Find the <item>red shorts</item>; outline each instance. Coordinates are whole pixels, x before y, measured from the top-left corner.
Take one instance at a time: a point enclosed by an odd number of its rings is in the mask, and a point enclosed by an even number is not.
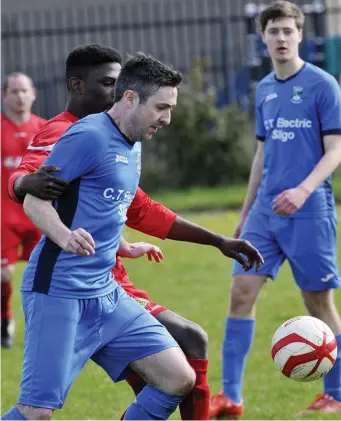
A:
[[[28,260],[33,249],[40,239],[42,235],[41,231],[32,224],[31,221],[24,221],[24,223],[15,223],[2,220],[1,223],[1,266],[5,266],[16,263],[17,261],[22,260],[26,261]]]
[[[138,290],[134,285],[125,286],[123,285],[124,290],[128,293],[127,294],[133,298],[143,307],[153,316],[155,316],[159,313],[167,309],[167,308],[150,300],[150,298],[147,292],[142,290]]]

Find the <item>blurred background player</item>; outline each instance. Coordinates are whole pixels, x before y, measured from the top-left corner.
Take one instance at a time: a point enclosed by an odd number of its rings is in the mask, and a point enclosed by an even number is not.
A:
[[[22,206],[15,203],[8,197],[7,186],[11,174],[15,171],[34,136],[47,121],[32,113],[31,109],[36,97],[32,79],[24,73],[17,72],[6,76],[3,86],[3,97],[4,111],[1,116],[1,170],[2,186],[1,221],[1,346],[8,349],[13,345],[14,331],[14,322],[11,311],[12,279],[15,263],[20,260],[28,260],[32,250],[41,237],[41,233],[24,214]]]
[[[340,88],[333,77],[319,68],[302,60],[299,55],[299,46],[302,39],[304,16],[295,4],[280,0],[261,12],[259,19],[262,35],[275,69],[258,84],[256,92],[256,132],[258,147],[252,166],[248,190],[235,236],[251,241],[262,252],[265,262],[258,275],[251,271],[246,275],[238,264],[234,265],[229,309],[223,346],[223,392],[211,398],[210,416],[241,416],[243,412],[242,387],[246,359],[253,341],[255,322],[255,304],[260,290],[268,277],[275,279],[279,269],[285,259],[289,261],[295,280],[309,314],[322,320],[332,329],[337,338],[338,354],[334,367],[324,378],[324,393],[318,395],[308,411],[341,412],[341,322],[334,300],[334,289],[340,286],[336,249],[336,212],[330,177],[341,161],[341,97]]]

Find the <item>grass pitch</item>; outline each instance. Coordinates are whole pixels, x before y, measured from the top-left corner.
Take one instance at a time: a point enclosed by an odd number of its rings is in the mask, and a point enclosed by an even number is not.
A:
[[[127,229],[126,238],[130,241],[139,241],[143,239],[161,245],[166,260],[159,264],[148,262],[146,258],[126,262],[131,278],[139,288],[147,289],[154,301],[158,301],[187,318],[196,321],[208,332],[210,341],[209,356],[210,361],[209,380],[212,394],[221,390],[221,348],[227,305],[232,263],[213,248],[168,241],[162,242]],[[293,420],[298,418],[297,413],[311,403],[317,392],[322,391],[322,382],[298,383],[288,379],[278,372],[272,361],[270,354],[270,346],[272,335],[281,323],[291,317],[306,313],[300,298],[300,293],[293,281],[289,266],[285,264],[276,282],[269,281],[261,293],[257,309],[257,322],[255,343],[249,357],[244,386],[244,398],[246,405],[245,419]],[[133,399],[133,395],[128,385],[124,382],[114,385],[106,374],[91,361],[85,368],[72,387],[63,410],[56,411],[54,419],[76,420],[83,419],[119,419],[120,415]],[[19,391],[23,349],[23,317],[21,309],[19,287],[23,264],[19,264],[16,270],[13,307],[17,326],[15,347],[9,351],[4,350],[1,357],[2,379],[1,390],[2,394],[1,411],[7,411],[16,401]],[[233,212],[190,216],[189,219],[208,228],[227,235],[231,235],[238,216]],[[314,414],[301,419],[340,419],[339,415],[324,415]],[[341,291],[337,291],[336,298],[338,308],[341,312]],[[341,229],[338,225],[339,240],[341,243]],[[175,413],[172,418],[179,419],[179,414]],[[341,254],[339,250],[339,261],[341,261]]]

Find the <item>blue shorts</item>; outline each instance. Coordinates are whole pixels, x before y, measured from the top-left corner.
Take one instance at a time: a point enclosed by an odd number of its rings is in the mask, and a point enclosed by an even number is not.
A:
[[[295,281],[300,289],[306,291],[321,291],[341,286],[337,260],[337,251],[336,218],[332,216],[317,218],[295,218],[265,215],[251,210],[241,234],[241,238],[250,241],[261,253],[265,262],[259,273],[252,269],[246,273],[238,262],[234,262],[233,275],[243,274],[252,275],[263,275],[275,279],[280,268],[285,259],[289,261]]]
[[[24,359],[19,404],[53,409],[62,408],[71,385],[89,359],[91,359],[105,370],[115,382],[123,379],[132,374],[128,367],[129,363],[178,345],[165,328],[139,304],[132,298],[128,296],[119,285],[111,294],[100,298],[86,299],[60,298],[34,292],[22,292],[23,307],[25,318],[25,336]]]

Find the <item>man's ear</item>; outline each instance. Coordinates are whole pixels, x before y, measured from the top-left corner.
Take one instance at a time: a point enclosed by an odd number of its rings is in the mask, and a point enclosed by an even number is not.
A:
[[[84,92],[84,81],[76,77],[71,77],[68,81],[68,87],[70,91],[77,95],[82,95]]]
[[[132,108],[135,100],[138,98],[138,95],[136,91],[130,90],[126,90],[123,95],[123,99],[124,99],[129,108]]]

